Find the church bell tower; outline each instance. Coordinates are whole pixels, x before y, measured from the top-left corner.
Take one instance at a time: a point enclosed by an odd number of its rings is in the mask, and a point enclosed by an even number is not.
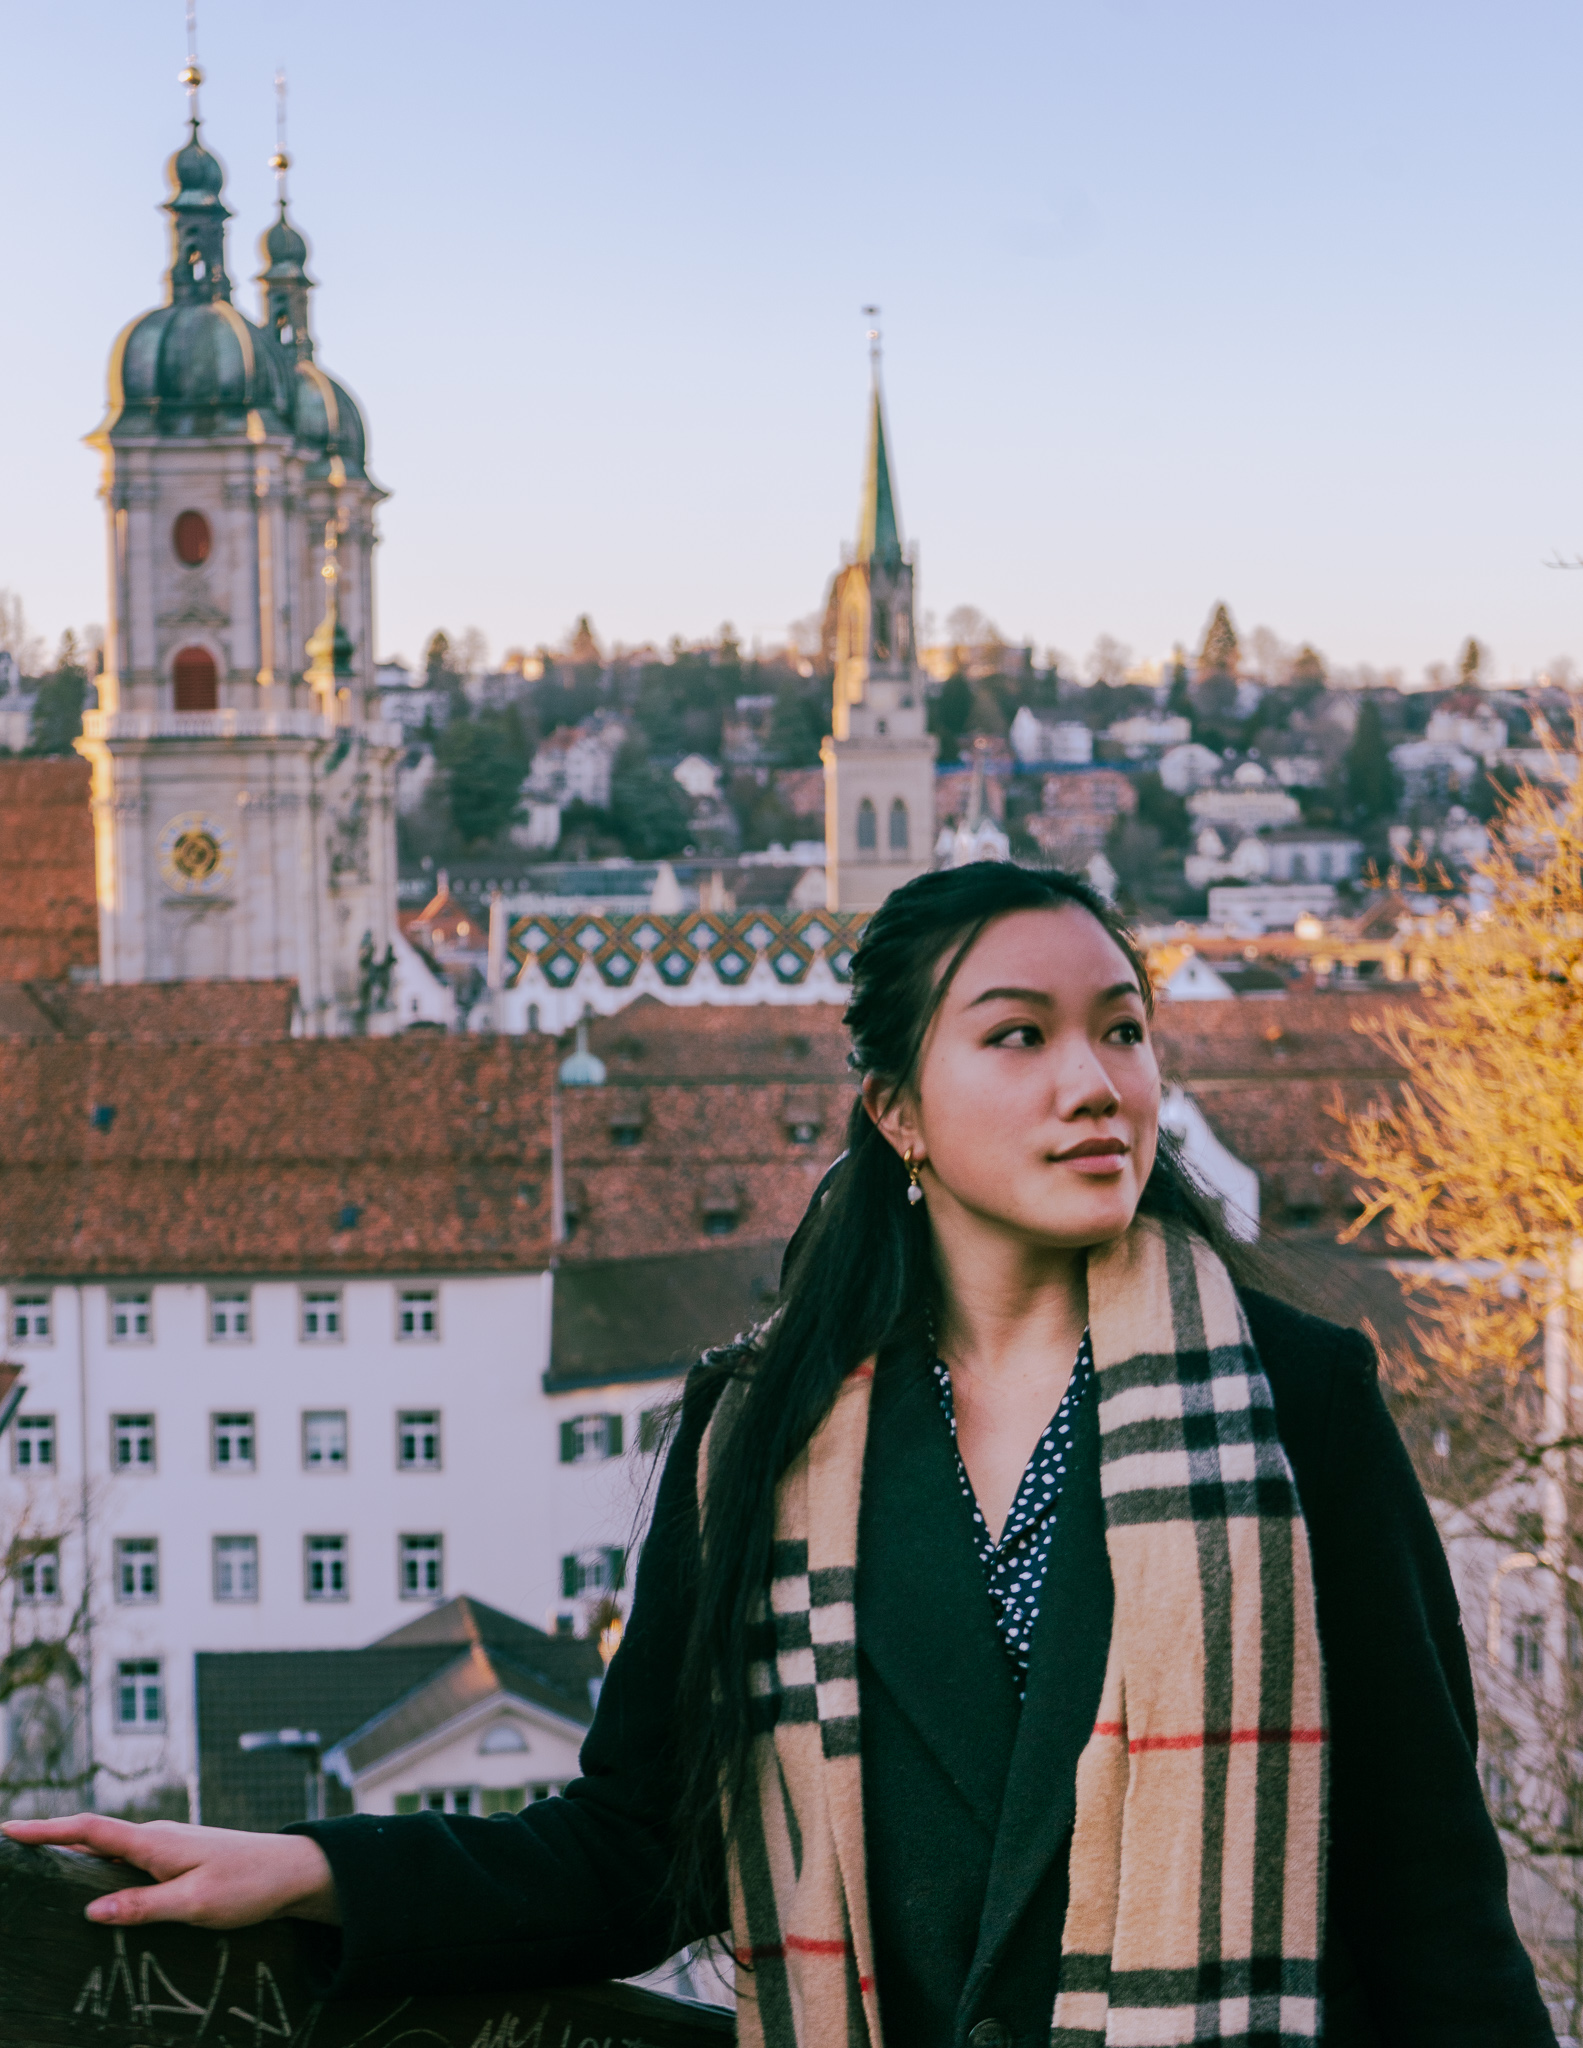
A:
[[[844,911],[873,910],[896,887],[929,868],[934,839],[934,765],[938,742],[927,732],[924,678],[915,650],[914,563],[904,551],[890,469],[877,335],[871,335],[872,382],[868,451],[854,556],[833,578],[826,618],[826,638],[834,657],[832,733],[821,744],[825,789],[827,908]]]
[[[306,242],[287,217],[285,142],[277,149],[278,215],[262,240],[262,322],[235,308],[227,265],[223,166],[201,140],[198,64],[188,58],[189,138],[169,162],[170,257],[163,304],[123,329],[111,352],[107,415],[88,441],[100,453],[109,565],[105,674],[78,747],[92,765],[102,978],[107,982],[287,978],[297,983],[304,1033],[324,1036],[381,1025],[381,970],[395,935],[394,779],[400,734],[374,722],[374,510],[385,494],[368,474],[363,417],[351,395],[317,365],[310,325]]]

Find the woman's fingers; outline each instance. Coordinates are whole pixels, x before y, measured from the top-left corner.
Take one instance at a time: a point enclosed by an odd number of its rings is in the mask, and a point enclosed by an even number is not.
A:
[[[215,1928],[236,1928],[289,1913],[333,1923],[338,1918],[332,1874],[323,1852],[309,1837],[247,1833],[165,1821],[134,1824],[82,1813],[59,1820],[5,1823],[4,1832],[26,1844],[83,1848],[130,1863],[160,1880],[151,1886],[118,1890],[95,1899],[85,1909],[90,1920],[119,1925],[178,1920]]]
[[[191,1871],[163,1883],[106,1894],[88,1903],[85,1916],[92,1921],[125,1926],[171,1921],[202,1925],[224,1924],[211,1917],[212,1908],[202,1894],[213,1886],[204,1886],[201,1871]]]
[[[81,1813],[52,1819],[6,1821],[0,1829],[9,1837],[29,1846],[60,1846],[86,1849],[103,1856],[121,1859],[143,1866],[148,1844],[144,1844],[140,1853],[141,1828],[136,1824],[93,1813]]]

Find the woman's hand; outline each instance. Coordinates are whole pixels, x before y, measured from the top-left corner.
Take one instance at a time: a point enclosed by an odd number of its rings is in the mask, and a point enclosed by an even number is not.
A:
[[[126,1862],[153,1875],[156,1884],[100,1895],[87,1905],[86,1918],[122,1926],[175,1920],[214,1929],[233,1929],[288,1915],[339,1925],[339,1915],[330,1868],[322,1849],[308,1836],[244,1832],[164,1821],[135,1824],[92,1813],[56,1819],[5,1822],[4,1835],[25,1845],[70,1847]]]

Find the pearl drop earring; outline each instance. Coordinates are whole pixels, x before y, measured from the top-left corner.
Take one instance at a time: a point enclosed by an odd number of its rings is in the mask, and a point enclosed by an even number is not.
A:
[[[909,1146],[903,1154],[903,1162],[909,1177],[909,1184],[906,1191],[906,1199],[910,1205],[915,1205],[924,1198],[919,1178],[919,1167],[914,1162],[912,1150]]]

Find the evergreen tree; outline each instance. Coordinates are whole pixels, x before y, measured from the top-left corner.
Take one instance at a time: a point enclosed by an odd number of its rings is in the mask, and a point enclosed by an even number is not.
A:
[[[829,731],[830,703],[824,687],[818,684],[813,693],[786,682],[777,691],[768,737],[768,748],[775,765],[782,767],[809,767],[819,765],[821,739]]]
[[[32,714],[29,745],[30,753],[46,755],[70,755],[73,741],[80,734],[88,684],[87,671],[81,659],[74,634],[69,629],[63,634],[53,671],[40,680]]]
[[[436,629],[431,635],[426,646],[424,656],[425,679],[428,687],[444,687],[453,674],[450,665],[450,644],[448,636],[443,630]]]
[[[1192,712],[1190,674],[1183,650],[1178,644],[1174,654],[1167,708],[1172,715],[1191,718]]]
[[[639,742],[630,740],[624,744],[613,763],[610,820],[628,854],[640,859],[665,857],[679,853],[687,842],[689,818],[688,799],[671,774],[653,764]]]
[[[1352,811],[1364,821],[1385,817],[1394,811],[1398,797],[1397,778],[1391,763],[1379,707],[1372,695],[1362,697],[1353,736],[1344,759],[1347,795]]]
[[[1480,685],[1485,651],[1476,638],[1470,636],[1465,642],[1459,661],[1459,675],[1462,687],[1475,688]]]
[[[529,755],[518,709],[513,705],[473,717],[465,715],[465,705],[451,717],[437,741],[436,756],[445,778],[449,809],[455,830],[467,846],[495,841],[518,815],[521,785],[528,771]]]
[[[1206,629],[1198,663],[1200,677],[1231,676],[1236,672],[1240,652],[1238,639],[1227,605],[1222,601],[1216,606]]]
[[[1326,682],[1326,674],[1321,656],[1310,644],[1305,642],[1300,648],[1292,666],[1290,680],[1293,685],[1315,685],[1323,688]]]

